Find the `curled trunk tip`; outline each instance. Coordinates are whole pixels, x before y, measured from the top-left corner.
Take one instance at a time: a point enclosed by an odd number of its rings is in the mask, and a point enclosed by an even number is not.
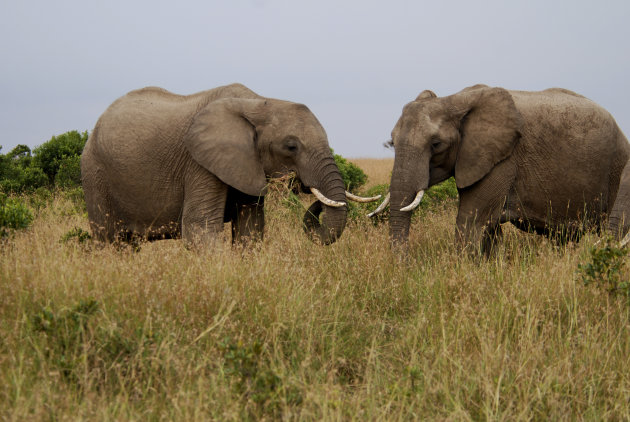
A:
[[[312,241],[325,245],[329,245],[335,242],[341,235],[345,227],[346,207],[336,208],[330,207],[323,204],[319,200],[312,203],[304,215],[303,222],[303,229]],[[324,210],[327,215],[323,225],[320,221],[320,216]],[[332,220],[327,225],[326,220]]]

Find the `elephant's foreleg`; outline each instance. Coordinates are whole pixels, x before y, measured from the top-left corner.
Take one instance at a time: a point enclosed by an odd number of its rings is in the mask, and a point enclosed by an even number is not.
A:
[[[473,209],[471,206],[464,206],[460,208],[457,218],[456,231],[456,243],[460,249],[469,251],[474,254],[481,252],[486,256],[490,255],[502,237],[501,220],[501,212],[500,208],[496,210]]]
[[[475,253],[479,251],[488,256],[502,236],[500,224],[504,220],[503,213],[515,174],[514,168],[508,161],[495,167],[485,178],[468,188],[459,190],[460,200],[456,226],[456,242],[462,249],[466,249]]]
[[[608,222],[608,231],[614,236],[620,240],[624,235],[630,231],[630,162],[628,162],[622,172],[616,197]]]
[[[182,217],[182,237],[186,242],[197,245],[208,245],[218,238],[224,227],[224,213],[228,190],[228,186],[221,181],[216,176],[201,168],[193,175],[188,177],[185,183],[185,190]]]

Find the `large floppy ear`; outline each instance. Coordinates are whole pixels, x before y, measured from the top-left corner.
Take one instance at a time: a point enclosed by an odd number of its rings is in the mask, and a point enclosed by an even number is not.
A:
[[[455,166],[455,180],[458,188],[464,188],[473,184],[489,173],[495,165],[508,157],[512,152],[520,136],[523,123],[520,115],[509,92],[502,88],[491,88],[480,86],[474,86],[451,96],[452,105],[460,120],[460,130],[461,140]]]
[[[249,195],[256,196],[265,195],[266,179],[263,167],[256,145],[256,130],[253,122],[260,117],[265,100],[255,99],[228,98],[215,101],[210,103],[196,114],[187,135],[184,139],[185,146],[195,161],[212,173],[225,183]]]

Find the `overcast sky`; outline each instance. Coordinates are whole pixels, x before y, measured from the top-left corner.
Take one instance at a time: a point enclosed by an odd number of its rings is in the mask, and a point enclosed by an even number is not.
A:
[[[393,157],[393,152],[383,147],[403,107],[424,89],[431,89],[442,97],[479,82],[511,89],[535,90],[562,86],[587,96],[609,110],[628,136],[630,127],[630,1],[537,0],[521,1],[299,1],[293,0],[169,1],[1,0],[0,9],[0,140],[3,154],[19,143],[34,147],[57,135],[72,129],[91,131],[100,114],[116,99],[130,90],[146,86],[159,86],[184,95],[234,82],[243,83],[261,95],[304,103],[317,115],[327,132],[330,145],[345,157]]]

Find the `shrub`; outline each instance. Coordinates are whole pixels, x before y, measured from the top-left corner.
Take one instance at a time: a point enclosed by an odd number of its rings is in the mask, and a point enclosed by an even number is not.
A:
[[[458,193],[455,181],[452,177],[427,189],[420,205],[420,209],[429,209],[450,199],[454,199],[458,198]]]
[[[607,238],[603,246],[596,245],[589,249],[590,261],[586,265],[578,264],[578,270],[585,285],[593,284],[606,289],[609,293],[614,294],[620,293],[630,298],[630,282],[622,277],[624,268],[626,263],[625,258],[628,252],[628,247],[619,247],[615,245],[613,239]]]
[[[362,169],[347,160],[341,156],[333,152],[333,156],[339,170],[347,190],[353,193],[367,182],[367,176]]]
[[[3,193],[0,197],[0,237],[5,237],[9,235],[12,230],[24,229],[28,227],[33,220],[33,216],[27,207],[20,202],[14,199],[6,197]]]
[[[445,181],[431,187],[427,189],[417,210],[420,210],[420,213],[433,209],[437,206],[449,200],[458,198],[458,193],[454,178],[450,178]],[[374,202],[359,205],[357,215],[370,213],[375,211],[389,191],[389,184],[380,184],[372,187],[365,192],[363,196],[371,196],[382,195],[381,200]],[[389,207],[381,213],[371,218],[373,224],[379,224],[389,219]]]
[[[370,197],[380,195],[382,196],[378,201],[366,203],[357,203],[350,201],[348,203],[349,210],[348,211],[348,219],[355,221],[367,218],[367,214],[374,212],[381,203],[389,191],[389,184],[379,184],[371,187],[364,192],[362,196]],[[377,225],[388,219],[389,212],[385,212],[371,218],[370,220],[373,224]]]
[[[72,155],[61,159],[60,161],[58,170],[55,176],[55,186],[63,188],[67,188],[80,186],[81,182],[80,155]]]
[[[25,168],[14,166],[0,181],[0,188],[3,192],[10,193],[19,193],[27,191],[32,191],[44,186],[48,185],[48,178],[44,173],[41,168],[31,166]]]
[[[58,136],[54,136],[48,141],[33,150],[34,156],[33,162],[36,166],[41,168],[48,178],[51,185],[55,182],[55,178],[65,160],[72,160],[65,165],[70,168],[66,172],[74,174],[71,169],[75,164],[74,157],[80,156],[87,141],[88,137],[87,131],[79,133],[76,129]]]
[[[5,155],[0,155],[0,189],[4,192],[20,193],[26,191],[33,191],[40,187],[56,185],[63,188],[79,186],[81,181],[80,168],[80,156],[87,140],[88,136],[87,132],[80,133],[76,131],[70,131],[58,136],[54,136],[48,141],[31,151],[27,145],[18,145]]]
[[[0,155],[0,189],[4,192],[10,192],[19,193],[28,190],[33,190],[48,183],[48,180],[42,170],[32,165],[32,157],[30,148],[25,145],[18,145],[5,155]]]
[[[19,167],[24,168],[30,166],[32,158],[31,150],[27,145],[19,144],[10,151],[6,156],[10,160]]]

